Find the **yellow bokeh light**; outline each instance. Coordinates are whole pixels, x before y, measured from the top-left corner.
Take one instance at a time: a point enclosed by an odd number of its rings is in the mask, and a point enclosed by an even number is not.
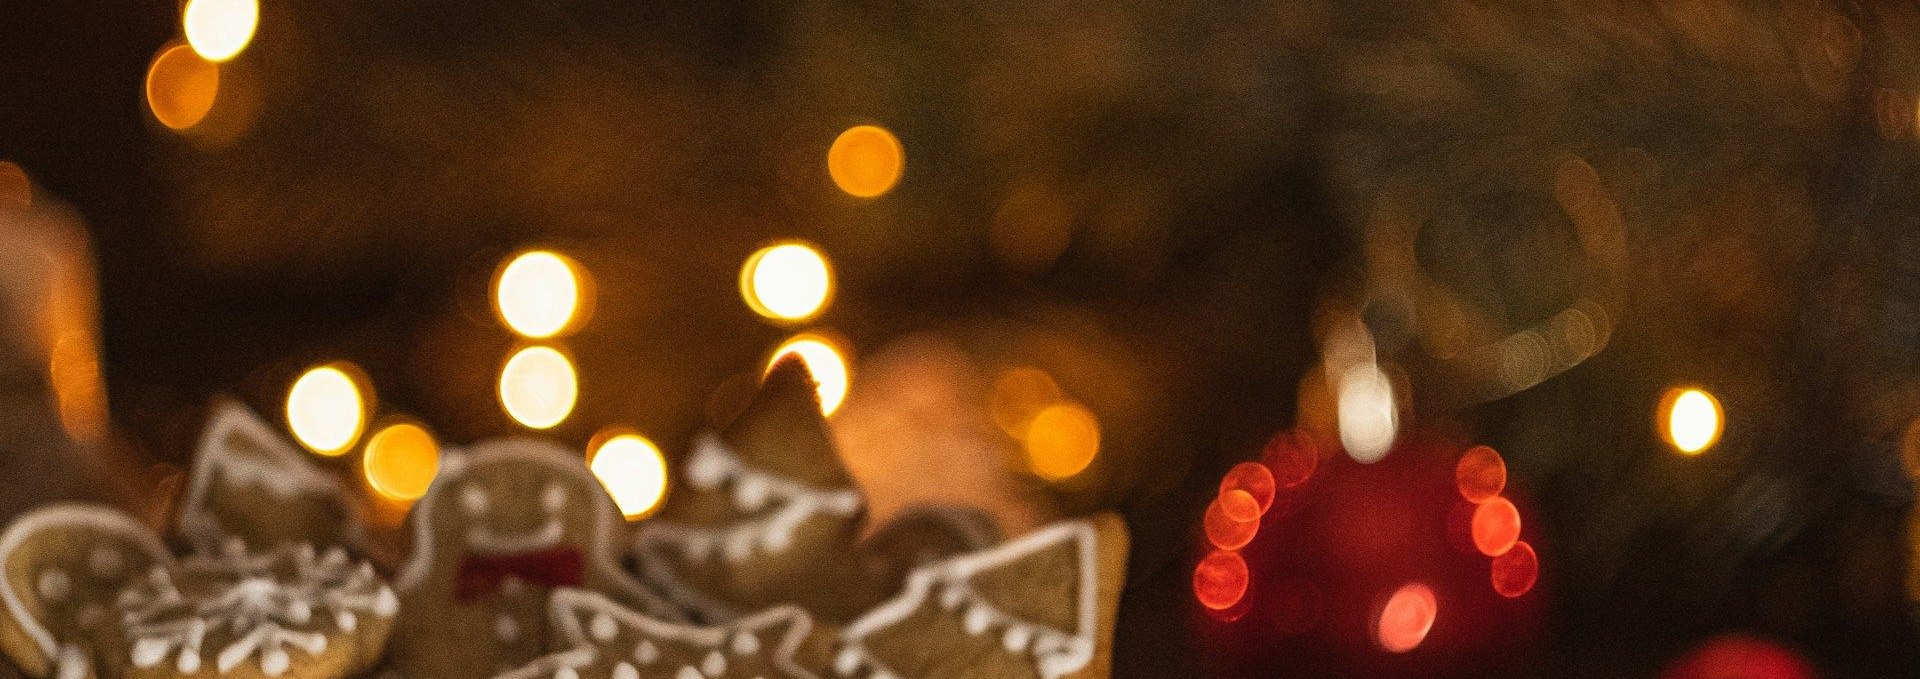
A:
[[[871,125],[861,125],[847,129],[834,140],[829,150],[827,159],[829,174],[837,186],[848,194],[862,198],[872,198],[885,194],[899,181],[904,167],[904,151],[898,139],[886,129]]]
[[[195,52],[205,59],[214,62],[223,62],[234,58],[248,45],[256,30],[259,17],[258,0],[189,0],[183,11],[182,22],[186,37]]]
[[[593,450],[589,458],[588,467],[612,497],[622,514],[629,520],[635,520],[652,512],[663,499],[667,489],[667,470],[664,458],[657,446],[646,438],[637,434],[625,433],[608,437]]]
[[[1029,464],[1034,473],[1048,480],[1061,480],[1076,475],[1086,468],[1098,454],[1100,443],[1100,428],[1096,417],[1080,404],[1068,402],[1047,407],[1034,416],[1029,423],[1024,441]]]
[[[784,357],[790,354],[797,354],[802,359],[816,383],[821,410],[824,415],[831,415],[844,401],[850,385],[850,371],[841,351],[829,340],[821,336],[812,334],[803,334],[791,338],[774,351],[767,364],[768,371]]]
[[[392,500],[411,501],[423,496],[438,473],[440,457],[438,445],[431,433],[421,426],[407,422],[400,422],[380,428],[368,438],[363,457],[363,471],[369,486],[381,495]]]
[[[366,418],[366,399],[358,380],[347,372],[353,369],[345,364],[330,364],[311,368],[298,377],[289,390],[286,403],[286,415],[289,428],[297,440],[309,450],[324,456],[337,456],[347,451],[361,434]]]
[[[198,124],[211,110],[219,93],[220,77],[218,65],[202,58],[187,45],[177,44],[163,49],[150,64],[145,83],[145,92],[148,105],[156,120],[171,129],[183,130]]]
[[[1058,402],[1063,398],[1061,391],[1049,373],[1030,367],[1014,367],[1001,372],[995,379],[988,397],[988,411],[995,423],[1002,431],[1015,438],[1023,438],[1033,417],[1045,408]]]
[[[520,254],[507,262],[496,277],[494,296],[495,306],[505,324],[513,331],[529,338],[545,338],[554,336],[568,329],[578,312],[582,295],[582,276],[580,268],[568,258],[550,251],[536,250]]]
[[[577,376],[571,360],[558,350],[548,346],[536,345],[524,348],[513,354],[503,366],[498,386],[498,396],[505,411],[517,422],[532,429],[547,429],[557,425],[568,417],[576,403],[578,392]]]
[[[786,321],[799,321],[813,317],[823,310],[831,297],[833,286],[833,271],[824,254],[812,245],[802,242],[788,242],[763,248],[749,257],[741,271],[740,284],[743,298],[754,311],[764,317]]]
[[[1685,388],[1670,391],[1664,401],[1664,432],[1668,441],[1680,452],[1691,455],[1700,453],[1715,443],[1723,430],[1724,418],[1721,406],[1717,399],[1704,390],[1696,388]]]

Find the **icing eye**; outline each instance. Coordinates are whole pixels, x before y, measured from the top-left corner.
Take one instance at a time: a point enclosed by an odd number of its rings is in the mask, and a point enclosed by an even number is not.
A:
[[[489,506],[489,499],[485,491],[477,487],[471,486],[465,486],[461,493],[461,504],[467,513],[476,515],[486,512]]]
[[[37,581],[37,590],[41,597],[49,601],[56,602],[64,599],[70,593],[72,585],[70,576],[62,570],[50,568],[41,572]]]
[[[558,512],[566,503],[566,490],[558,484],[549,483],[544,489],[541,500],[544,508],[550,512]]]

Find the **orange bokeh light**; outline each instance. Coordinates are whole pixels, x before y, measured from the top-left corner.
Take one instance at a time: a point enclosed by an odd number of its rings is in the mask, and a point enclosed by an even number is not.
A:
[[[1234,490],[1216,497],[1209,505],[1203,518],[1203,528],[1209,541],[1214,547],[1224,550],[1237,550],[1249,543],[1258,532],[1260,524],[1257,503],[1244,491]],[[1250,520],[1235,520],[1234,515],[1244,516],[1251,513]],[[1237,508],[1229,509],[1229,504],[1239,504]],[[1236,499],[1228,500],[1229,494]]]
[[[872,198],[885,194],[900,180],[904,167],[904,151],[898,139],[885,128],[871,125],[860,125],[845,130],[831,143],[827,159],[829,174],[836,185],[848,194],[862,198]]]
[[[1024,441],[1030,467],[1038,475],[1050,481],[1064,480],[1085,470],[1098,454],[1100,447],[1100,429],[1097,418],[1086,408],[1076,403],[1067,402],[1047,407],[1034,416],[1029,424]]]
[[[1290,488],[1300,485],[1310,478],[1315,470],[1320,456],[1318,448],[1304,432],[1294,430],[1277,432],[1269,441],[1263,450],[1263,456],[1279,488]]]
[[[1214,610],[1225,610],[1240,602],[1245,595],[1249,586],[1249,573],[1245,560],[1235,552],[1216,550],[1207,555],[1195,568],[1193,585],[1196,598],[1206,608]]]
[[[145,80],[145,92],[148,105],[155,118],[164,125],[175,130],[183,130],[198,124],[211,110],[219,93],[220,77],[218,65],[203,58],[184,42],[164,48],[151,63]]]
[[[1223,476],[1218,492],[1223,497],[1230,491],[1236,490],[1243,491],[1256,501],[1258,512],[1263,513],[1269,509],[1274,499],[1277,485],[1274,476],[1266,466],[1257,462],[1242,462],[1234,466]]]
[[[1521,519],[1516,507],[1505,498],[1494,497],[1478,505],[1474,511],[1471,528],[1474,546],[1484,555],[1494,558],[1506,553],[1518,542],[1521,526]]]
[[[1399,653],[1410,651],[1421,644],[1429,633],[1437,616],[1437,601],[1431,588],[1421,583],[1409,583],[1396,590],[1381,611],[1376,628],[1377,640],[1382,647],[1390,652]]]
[[[1490,447],[1482,445],[1468,449],[1458,460],[1455,472],[1457,489],[1467,501],[1478,503],[1499,495],[1504,489],[1507,479],[1507,473],[1504,461],[1498,452]]]
[[[1262,509],[1258,500],[1248,491],[1236,488],[1224,491],[1219,494],[1216,501],[1221,506],[1223,514],[1233,521],[1244,523],[1257,521],[1260,517]]]
[[[1526,541],[1517,541],[1507,552],[1493,559],[1491,563],[1491,582],[1495,591],[1505,597],[1514,598],[1523,595],[1532,589],[1538,578],[1539,572],[1539,563],[1537,553]]]

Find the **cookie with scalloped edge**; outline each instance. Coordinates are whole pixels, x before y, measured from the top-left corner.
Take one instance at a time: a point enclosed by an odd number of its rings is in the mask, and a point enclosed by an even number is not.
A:
[[[851,679],[955,679],[977,677],[1053,679],[1085,679],[1110,676],[1113,626],[1126,563],[1127,531],[1118,516],[1108,513],[1053,523],[994,548],[945,560],[915,570],[901,593],[843,628],[832,670],[838,676]]]
[[[798,658],[810,654],[817,657],[822,649],[812,641],[813,622],[806,612],[794,606],[782,606],[743,616],[721,626],[702,627],[663,621],[641,615],[598,594],[582,590],[558,589],[551,598],[551,616],[564,648],[495,679],[719,679],[723,677],[754,677],[766,679],[818,679]]]
[[[403,609],[391,642],[393,670],[411,679],[474,679],[518,667],[545,653],[554,642],[547,609],[548,592],[566,586],[596,591],[657,618],[683,620],[681,611],[626,574],[613,559],[614,540],[624,532],[624,522],[602,485],[586,470],[582,455],[541,439],[521,437],[483,441],[464,451],[449,450],[440,473],[407,517],[413,538],[412,552],[395,580]]]
[[[0,630],[0,649],[26,676],[71,679],[96,676],[96,649],[114,647],[118,642],[113,611],[115,596],[127,583],[156,566],[165,567],[173,560],[152,530],[125,513],[102,505],[56,504],[33,510],[16,518],[0,535]]]
[[[338,481],[320,468],[290,440],[249,408],[228,398],[215,398],[197,446],[178,517],[178,532],[198,551],[218,552],[230,539],[239,538],[253,551],[265,551],[284,544],[307,543],[321,546],[338,545],[353,547],[363,544],[363,527],[356,507]]]

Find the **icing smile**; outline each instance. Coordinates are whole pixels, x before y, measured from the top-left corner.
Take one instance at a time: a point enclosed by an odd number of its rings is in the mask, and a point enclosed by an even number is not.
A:
[[[511,554],[537,551],[558,545],[564,536],[564,528],[558,516],[550,516],[542,527],[535,531],[514,534],[497,532],[483,525],[470,527],[465,538],[468,551],[486,554]]]

